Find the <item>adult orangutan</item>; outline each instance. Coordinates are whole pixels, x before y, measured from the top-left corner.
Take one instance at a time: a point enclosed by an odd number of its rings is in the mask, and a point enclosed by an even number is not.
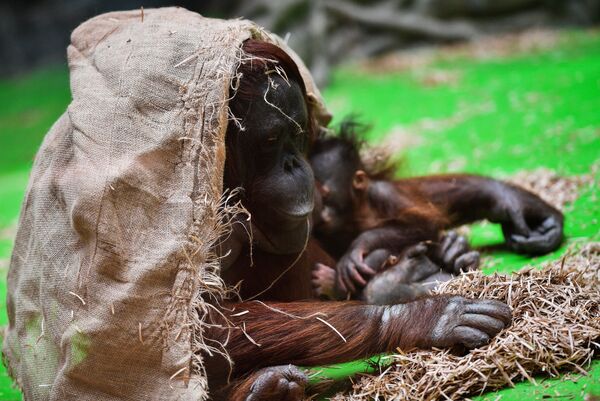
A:
[[[239,199],[252,216],[250,223],[242,219],[222,245],[222,278],[230,285],[239,284],[241,302],[232,302],[210,316],[214,324],[204,336],[223,343],[233,363],[233,383],[225,386],[228,366],[217,355],[206,362],[213,397],[231,400],[301,400],[307,377],[293,365],[307,366],[329,364],[361,358],[395,349],[462,346],[469,348],[480,347],[510,323],[511,313],[507,305],[496,301],[467,299],[462,297],[441,295],[403,304],[383,306],[354,302],[312,302],[311,268],[317,262],[329,264],[335,263],[311,237],[311,216],[314,206],[314,176],[306,157],[317,130],[297,68],[291,59],[278,47],[249,39],[242,48],[251,56],[244,59],[238,70],[242,75],[229,106],[235,118],[230,121],[226,141],[225,189],[242,188]],[[478,181],[439,178],[425,182],[424,202],[456,202],[447,208],[455,222],[465,222],[486,217],[485,210],[492,207],[503,212],[500,221],[505,227],[512,227],[525,217],[521,198],[515,197],[508,203],[503,203],[501,183],[494,192],[481,187]],[[253,245],[251,250],[246,230],[252,230]],[[458,190],[466,195],[460,198],[447,196]]]

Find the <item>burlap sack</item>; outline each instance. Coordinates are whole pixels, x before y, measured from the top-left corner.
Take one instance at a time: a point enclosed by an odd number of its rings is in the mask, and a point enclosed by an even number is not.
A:
[[[8,311],[10,322],[3,348],[9,369],[28,400],[206,400],[208,391],[199,349],[206,348],[202,335],[203,311],[223,296],[218,261],[210,249],[224,228],[219,218],[229,94],[241,55],[240,44],[249,37],[276,42],[280,41],[246,20],[212,20],[180,8],[108,13],[89,20],[75,30],[68,51],[73,102],[48,133],[37,156],[23,206],[8,278]],[[324,123],[327,117],[308,74],[305,82],[316,112]],[[306,75],[306,69],[298,60],[299,67]]]

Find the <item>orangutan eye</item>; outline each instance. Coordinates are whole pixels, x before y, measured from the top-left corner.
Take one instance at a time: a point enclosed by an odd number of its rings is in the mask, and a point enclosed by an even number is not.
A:
[[[269,133],[269,134],[265,136],[260,146],[263,151],[267,152],[271,152],[275,149],[276,149],[279,143],[279,135],[276,133]]]

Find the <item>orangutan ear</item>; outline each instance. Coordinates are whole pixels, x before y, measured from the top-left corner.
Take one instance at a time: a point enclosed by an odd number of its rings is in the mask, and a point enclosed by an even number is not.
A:
[[[353,181],[353,187],[355,190],[362,191],[366,190],[369,184],[369,178],[365,171],[361,170],[357,170],[354,176]]]

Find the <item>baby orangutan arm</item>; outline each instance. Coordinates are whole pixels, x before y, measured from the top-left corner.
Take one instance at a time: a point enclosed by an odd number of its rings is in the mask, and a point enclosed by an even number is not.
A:
[[[554,250],[561,244],[563,232],[563,214],[532,193],[511,184],[480,176],[456,174],[414,178],[396,181],[396,185],[400,191],[417,193],[446,212],[450,225],[454,226],[484,219],[501,224],[507,245],[516,252],[532,254],[543,254]]]
[[[340,260],[337,265],[336,287],[338,293],[347,294],[355,294],[366,285],[373,276],[385,266],[390,266],[396,263],[389,260],[390,256],[401,254],[407,247],[416,243],[410,241],[418,237],[419,231],[391,225],[386,227],[366,231],[355,240],[348,251]],[[457,276],[461,271],[474,270],[478,268],[480,259],[478,252],[471,250],[465,237],[458,235],[455,231],[450,231],[437,242],[430,242],[427,246],[427,256],[423,255],[429,264],[434,263],[444,271]],[[325,276],[322,268],[318,272]],[[430,236],[436,231],[432,230]]]
[[[347,251],[338,262],[336,283],[338,288],[345,293],[355,293],[367,284],[369,278],[373,277],[377,273],[377,269],[365,262],[365,258],[373,251],[377,249],[384,249],[392,251],[397,251],[424,240],[435,240],[437,235],[437,230],[429,230],[421,228],[401,227],[391,225],[365,231],[358,236],[352,243]]]

